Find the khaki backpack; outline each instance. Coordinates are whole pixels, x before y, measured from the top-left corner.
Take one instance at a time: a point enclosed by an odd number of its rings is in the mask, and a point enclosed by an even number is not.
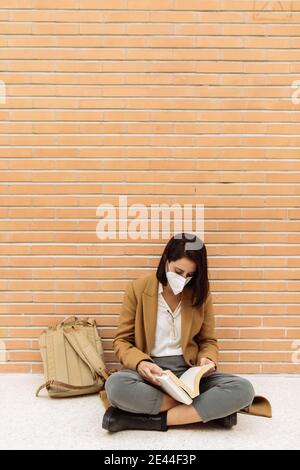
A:
[[[115,369],[107,370],[105,366],[103,350],[101,339],[98,333],[96,321],[91,319],[79,319],[76,317],[70,317],[54,326],[47,329],[42,332],[39,338],[39,345],[43,363],[46,382],[37,389],[36,397],[42,389],[46,388],[50,397],[66,397],[96,393],[104,388],[105,381]]]

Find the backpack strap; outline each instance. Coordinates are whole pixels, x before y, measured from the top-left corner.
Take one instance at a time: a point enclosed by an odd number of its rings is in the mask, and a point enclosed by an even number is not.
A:
[[[36,396],[38,396],[38,395],[42,389],[46,388],[49,389],[52,385],[56,386],[70,390],[82,390],[90,388],[96,385],[97,385],[98,380],[96,379],[95,379],[93,384],[89,385],[82,386],[78,386],[64,383],[59,381],[53,380],[48,380],[47,382],[40,386],[36,392]]]
[[[107,369],[103,367],[103,363],[100,358],[98,353],[84,334],[79,330],[73,328],[68,331],[64,331],[64,335],[81,358],[89,367],[93,374],[97,374],[101,376],[105,380],[107,380],[109,373]]]
[[[59,322],[56,326],[56,328],[60,328],[66,326],[64,325],[73,324],[77,324],[75,323],[79,322],[79,318],[76,316],[70,316]]]
[[[99,354],[88,339],[86,335],[81,331],[73,328],[73,333],[76,338],[81,349],[85,357],[93,368],[97,374],[99,374],[104,377],[105,381],[107,379],[109,374],[107,370],[103,365],[103,361],[100,357]]]
[[[68,332],[64,331],[64,335],[73,348],[80,357],[82,360],[88,367],[89,368],[94,379],[95,381],[96,379],[96,373],[94,369],[88,361],[81,350],[78,346],[76,340],[71,333],[72,332]]]

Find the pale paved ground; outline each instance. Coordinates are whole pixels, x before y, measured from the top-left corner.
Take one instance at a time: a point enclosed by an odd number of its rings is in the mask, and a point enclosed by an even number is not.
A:
[[[262,394],[269,398],[273,407],[273,419],[238,414],[238,425],[230,430],[223,429],[211,424],[196,424],[172,427],[167,432],[147,431],[124,431],[116,433],[107,433],[101,426],[104,409],[98,395],[79,397],[68,399],[49,399],[45,390],[39,398],[35,398],[35,391],[44,378],[40,375],[1,375],[0,376],[0,449],[148,449],[152,450],[173,449],[300,449],[300,376],[269,375],[265,376],[244,375],[253,383],[257,395]]]

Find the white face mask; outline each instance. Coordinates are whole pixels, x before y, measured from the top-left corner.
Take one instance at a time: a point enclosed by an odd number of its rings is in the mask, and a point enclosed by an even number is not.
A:
[[[166,276],[168,280],[170,286],[174,294],[176,295],[181,292],[185,286],[192,278],[192,276],[185,278],[182,276],[174,272],[168,270],[168,272],[166,269]]]

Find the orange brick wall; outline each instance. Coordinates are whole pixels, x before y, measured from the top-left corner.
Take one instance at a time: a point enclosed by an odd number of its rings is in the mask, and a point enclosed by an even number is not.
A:
[[[99,240],[96,234],[98,204],[117,204],[119,195],[128,195],[128,203],[205,204],[205,237],[209,258],[209,271],[221,351],[221,369],[235,373],[300,373],[300,365],[295,354],[300,336],[299,281],[300,266],[299,203],[300,102],[292,99],[293,83],[300,80],[300,2],[231,1],[157,0],[0,0],[0,79],[6,91],[6,100],[0,104],[1,220],[0,343],[7,353],[0,365],[0,372],[40,372],[42,368],[37,339],[44,327],[72,314],[95,316],[99,321],[108,366],[115,365],[112,343],[124,290],[128,280],[145,275],[155,269],[166,240]]]

